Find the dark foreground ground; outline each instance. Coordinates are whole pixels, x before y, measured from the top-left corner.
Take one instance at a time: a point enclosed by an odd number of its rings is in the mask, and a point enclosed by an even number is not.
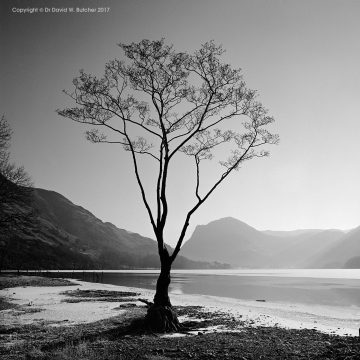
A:
[[[142,326],[142,319],[146,311],[146,306],[141,306],[127,302],[132,297],[135,301],[137,294],[133,293],[98,291],[67,291],[68,302],[109,301],[119,302],[119,306],[127,310],[124,314],[90,324],[51,327],[44,324],[10,326],[0,325],[0,358],[5,360],[14,359],[37,359],[88,360],[142,359],[155,360],[178,359],[336,359],[360,360],[360,337],[345,337],[323,334],[314,330],[287,330],[275,327],[254,327],[230,316],[226,313],[208,313],[201,307],[177,307],[178,315],[188,315],[183,322],[184,328],[183,333],[170,337],[148,333]],[[70,285],[66,280],[45,278],[0,277],[0,288],[18,286],[52,286]],[[0,320],[2,312],[14,306],[11,302],[1,299],[0,304]],[[217,327],[217,332],[210,332],[205,329],[213,326]],[[219,331],[226,328],[226,332]]]

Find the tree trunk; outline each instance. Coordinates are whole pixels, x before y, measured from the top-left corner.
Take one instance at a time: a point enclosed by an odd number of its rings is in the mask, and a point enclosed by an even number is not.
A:
[[[154,305],[163,306],[167,306],[172,307],[168,293],[169,286],[171,281],[170,270],[171,272],[171,264],[165,261],[161,265],[161,271],[157,281],[156,288],[156,292],[154,298]]]
[[[177,316],[171,304],[168,291],[171,280],[170,274],[171,270],[171,266],[172,262],[165,247],[165,250],[161,257],[161,271],[158,280],[157,279],[156,292],[154,298],[154,304],[149,307],[145,321],[150,330],[157,332],[171,332],[179,330],[181,326],[177,318]]]

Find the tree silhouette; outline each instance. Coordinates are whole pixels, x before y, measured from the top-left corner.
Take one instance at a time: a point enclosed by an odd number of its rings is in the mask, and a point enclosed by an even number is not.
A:
[[[3,233],[7,230],[17,226],[20,226],[26,216],[26,211],[20,207],[29,205],[32,189],[31,190],[32,183],[30,178],[23,167],[19,167],[10,161],[10,154],[9,149],[12,135],[12,131],[4,115],[0,120],[0,222]]]
[[[5,265],[5,261],[10,243],[11,239],[16,236],[31,223],[35,223],[35,216],[34,212],[30,206],[32,201],[32,183],[30,178],[23,167],[19,167],[10,161],[10,154],[9,150],[12,135],[12,131],[5,117],[3,115],[0,120],[0,270]]]
[[[274,121],[257,98],[256,91],[247,88],[240,69],[234,69],[228,64],[222,62],[223,49],[212,41],[203,44],[200,49],[191,54],[175,51],[173,46],[166,45],[163,39],[159,41],[144,40],[129,45],[119,44],[125,55],[125,61],[116,59],[106,64],[104,75],[99,78],[81,71],[79,76],[73,80],[74,90],[64,92],[76,102],[77,106],[57,111],[59,115],[94,127],[86,132],[87,139],[94,143],[120,144],[131,155],[136,179],[157,241],[161,265],[161,271],[157,282],[154,304],[148,311],[147,319],[152,328],[159,331],[169,331],[177,329],[179,325],[168,295],[171,266],[180,250],[192,216],[228,176],[247,160],[268,155],[267,151],[263,150],[263,145],[278,143],[278,136],[269,132],[266,127]],[[194,163],[194,202],[186,213],[174,251],[170,254],[165,244],[164,231],[168,217],[168,193],[169,165],[176,161],[178,153],[186,156]],[[212,159],[219,148],[221,153],[226,152],[227,156],[219,161],[221,170],[219,176],[209,188],[203,190],[201,180],[201,163]],[[144,186],[140,171],[139,157],[144,156],[157,165],[157,173],[154,189],[156,200],[152,203]]]

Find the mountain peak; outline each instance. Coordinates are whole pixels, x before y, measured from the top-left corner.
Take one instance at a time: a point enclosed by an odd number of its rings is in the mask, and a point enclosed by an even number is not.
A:
[[[340,243],[346,234],[339,230],[321,230],[315,229],[284,231],[259,231],[245,223],[233,217],[226,217],[209,222],[209,224],[196,227],[194,232],[190,238],[184,245],[181,252],[186,256],[195,260],[210,261],[219,261],[229,263],[233,266],[239,267],[260,268],[278,268],[301,267],[306,266],[311,258],[315,254],[321,253],[333,246]]]
[[[36,215],[37,219],[23,230],[18,230],[10,240],[0,241],[0,251],[5,254],[2,259],[2,266],[11,269],[27,268],[64,269],[101,269],[158,268],[160,264],[156,241],[133,232],[118,228],[113,224],[102,221],[85,208],[75,204],[62,195],[54,191],[35,188],[33,194],[33,202],[31,207]],[[219,267],[218,264],[192,261],[180,255],[174,264],[175,268],[208,268]]]
[[[256,230],[254,231],[258,231],[256,229],[242,221],[236,218],[232,217],[228,216],[230,217],[225,217],[218,219],[212,221],[205,225],[201,225],[204,226],[209,226],[213,227],[213,226],[217,227],[221,226],[222,227],[235,227],[239,228],[241,227]]]

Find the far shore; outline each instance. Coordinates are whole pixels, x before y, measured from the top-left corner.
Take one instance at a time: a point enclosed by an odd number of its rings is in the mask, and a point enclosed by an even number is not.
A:
[[[340,351],[346,350],[351,356],[360,355],[359,324],[343,318],[338,313],[326,318],[320,310],[274,303],[242,301],[234,299],[200,295],[171,294],[172,302],[178,312],[180,321],[184,324],[184,332],[159,336],[144,333],[132,325],[134,320],[143,318],[146,312],[146,305],[140,299],[152,301],[153,291],[143,289],[66,279],[32,276],[0,276],[1,316],[1,355],[6,359],[16,359],[21,357],[30,344],[40,349],[38,355],[33,348],[31,358],[49,358],[70,359],[67,354],[72,353],[73,358],[96,359],[95,355],[101,357],[101,349],[110,352],[116,358],[116,350],[122,354],[124,359],[136,359],[129,348],[141,340],[149,353],[137,358],[151,359],[147,355],[157,355],[153,359],[165,359],[173,343],[178,347],[172,353],[176,359],[199,358],[213,346],[213,356],[218,346],[228,343],[228,347],[222,356],[213,358],[237,359],[235,351],[241,349],[246,359],[258,359],[261,355],[268,359],[283,358],[274,356],[282,351],[286,358],[301,358],[302,354],[308,354],[308,358],[318,358],[319,354],[326,354],[328,359],[337,359]],[[194,351],[182,351],[181,344],[190,343],[194,345]],[[199,344],[199,335],[204,344],[196,349],[195,344]],[[101,347],[93,350],[93,344],[101,342]],[[77,354],[80,350],[88,354],[82,358]],[[48,342],[53,338],[53,346]],[[81,338],[77,329],[81,329]],[[341,349],[337,347],[341,343]]]

